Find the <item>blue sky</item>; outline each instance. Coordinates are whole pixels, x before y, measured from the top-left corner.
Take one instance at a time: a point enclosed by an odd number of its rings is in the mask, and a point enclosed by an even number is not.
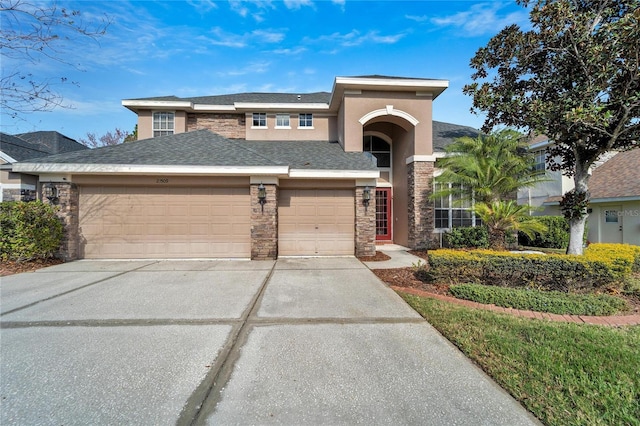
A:
[[[60,53],[75,67],[45,59],[37,63],[23,64],[3,60],[3,74],[15,66],[27,66],[34,75],[53,79],[64,76],[76,84],[57,84],[56,89],[72,108],[23,115],[21,119],[14,119],[2,112],[1,131],[12,134],[40,130],[55,130],[75,139],[86,138],[87,131],[101,135],[116,128],[131,131],[136,123],[136,115],[120,105],[122,99],[170,95],[183,97],[245,92],[283,92],[300,93],[331,90],[335,76],[383,75],[443,79],[449,80],[449,88],[434,101],[433,119],[479,128],[484,118],[470,113],[471,98],[462,93],[462,87],[472,80],[469,62],[477,50],[502,28],[513,23],[527,27],[528,11],[512,2],[436,1],[321,1],[303,0],[227,1],[186,1],[94,1],[58,2],[61,6],[82,11],[81,19],[88,24],[106,15],[111,21],[106,34],[97,40],[76,38],[58,45]]]

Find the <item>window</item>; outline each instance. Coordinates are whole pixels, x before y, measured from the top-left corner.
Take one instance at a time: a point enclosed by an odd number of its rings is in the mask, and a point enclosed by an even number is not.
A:
[[[153,136],[155,137],[174,134],[174,124],[175,114],[172,112],[153,112]]]
[[[266,128],[267,124],[266,113],[253,113],[252,126],[252,127],[261,128]]]
[[[312,128],[313,126],[313,114],[309,113],[303,113],[299,114],[299,127],[302,128]]]
[[[535,172],[544,172],[546,169],[546,152],[543,148],[543,150],[534,151],[533,153],[535,161],[534,166],[533,168]]]
[[[470,210],[472,203],[468,201],[462,201],[462,197],[458,195],[450,195],[445,197],[440,197],[435,200],[435,228],[438,229],[461,227],[481,226],[481,220],[474,215]],[[434,184],[434,190],[439,191],[451,186],[452,184],[441,184]]]
[[[290,118],[289,114],[276,114],[276,128],[290,128]]]
[[[391,168],[391,148],[389,143],[382,139],[378,137],[374,136],[364,136],[363,141],[363,151],[371,153],[376,159],[377,163],[377,167],[382,168]]]

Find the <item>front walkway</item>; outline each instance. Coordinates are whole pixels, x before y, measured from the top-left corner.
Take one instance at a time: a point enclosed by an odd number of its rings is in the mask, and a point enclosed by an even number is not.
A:
[[[606,316],[562,315],[500,307],[492,304],[483,304],[471,301],[460,299],[450,296],[441,295],[406,287],[390,286],[394,291],[422,297],[428,297],[472,308],[487,310],[514,315],[519,317],[571,323],[613,326],[627,326],[640,324],[640,314]],[[390,256],[391,260],[376,262],[362,262],[371,269],[386,269],[411,267],[419,261],[425,262],[419,257],[408,253],[408,248],[397,245],[378,245],[376,249]]]

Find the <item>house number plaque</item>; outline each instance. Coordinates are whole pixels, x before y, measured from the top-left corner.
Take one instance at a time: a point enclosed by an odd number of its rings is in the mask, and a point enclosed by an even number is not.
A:
[[[169,179],[167,178],[157,178],[156,181],[157,184],[167,184],[169,183]]]

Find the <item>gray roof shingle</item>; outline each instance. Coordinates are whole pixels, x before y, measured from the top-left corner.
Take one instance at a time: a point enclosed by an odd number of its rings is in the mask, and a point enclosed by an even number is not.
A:
[[[89,150],[66,153],[37,159],[32,163],[85,164],[153,165],[213,166],[234,167],[259,166],[289,166],[293,168],[323,169],[330,170],[377,170],[365,153],[345,153],[338,143],[319,141],[251,141],[229,139],[208,130],[198,130],[192,132],[170,135]]]
[[[319,103],[328,104],[331,96],[330,92],[300,93],[266,93],[254,92],[252,93],[240,93],[210,96],[190,97],[181,98],[174,96],[166,96],[146,98],[137,98],[131,100],[150,101],[183,101],[192,102],[196,104],[217,105],[233,105],[236,103]]]
[[[16,160],[21,161],[66,152],[81,150],[87,150],[88,148],[72,139],[54,131],[39,131],[14,135],[9,135],[4,133],[0,133],[0,149],[7,154]]]
[[[480,131],[471,127],[437,121],[433,121],[433,148],[434,152],[445,152],[447,146],[453,143],[457,138],[464,137],[469,137],[474,138],[478,137],[481,133]]]

